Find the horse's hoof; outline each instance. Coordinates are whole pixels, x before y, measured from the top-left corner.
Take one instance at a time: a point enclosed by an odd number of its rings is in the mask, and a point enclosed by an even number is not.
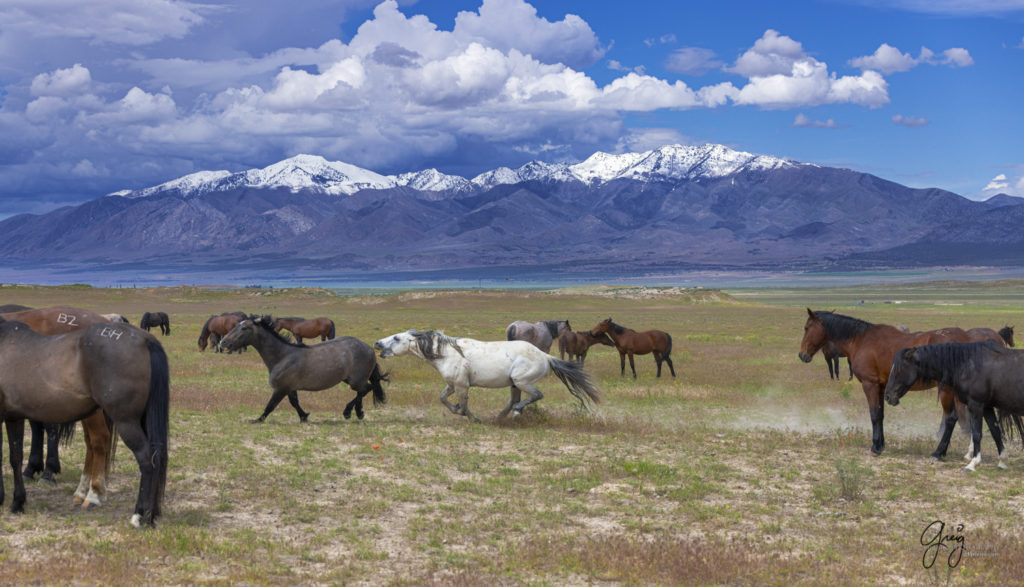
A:
[[[931,464],[942,462],[943,458],[933,455],[929,458],[929,463],[933,463]]]
[[[130,519],[130,525],[137,529],[141,528],[141,515],[137,514],[133,514],[133,515]]]
[[[81,508],[86,511],[89,511],[99,507],[101,505],[96,503],[95,503],[87,501],[83,503],[82,502]]]
[[[249,420],[250,423],[255,424],[259,424],[263,423],[264,420],[259,418],[255,419],[253,419]]]
[[[513,419],[518,419],[520,418],[522,414],[521,410],[513,410],[512,415]]]
[[[970,467],[966,467],[962,470],[965,474],[969,474],[974,472],[974,469]]]
[[[358,420],[363,420],[365,416],[365,414],[363,413],[357,413],[357,416]]]
[[[343,413],[343,418],[347,420],[351,418],[351,412],[347,411],[346,411],[344,412]]]
[[[997,465],[997,469],[1002,470],[1007,470],[1008,468],[1008,466],[1004,464],[1001,463]]]
[[[48,484],[52,486],[56,486],[56,481],[52,474],[45,473],[39,478],[39,482]]]

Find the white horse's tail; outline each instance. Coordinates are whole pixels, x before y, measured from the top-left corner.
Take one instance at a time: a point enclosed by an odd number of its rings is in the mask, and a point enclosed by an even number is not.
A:
[[[589,408],[588,402],[601,403],[601,391],[590,379],[588,375],[578,363],[558,359],[551,357],[549,361],[549,366],[554,373],[565,385],[572,395],[576,397],[584,408]]]

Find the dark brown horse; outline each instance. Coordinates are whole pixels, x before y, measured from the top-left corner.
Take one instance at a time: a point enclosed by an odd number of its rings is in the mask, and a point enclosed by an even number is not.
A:
[[[335,338],[335,325],[333,321],[325,317],[320,317],[312,319],[306,319],[295,317],[290,318],[277,318],[275,329],[278,333],[281,329],[287,330],[293,334],[297,342],[301,344],[304,338],[315,338],[319,336],[321,341],[330,340]]]
[[[87,448],[80,484],[74,494],[74,501],[88,508],[100,505],[105,494],[106,479],[116,446],[111,440],[113,430],[101,410],[82,419],[83,438]],[[109,324],[107,317],[85,309],[67,306],[55,306],[47,308],[31,309],[0,314],[0,318],[22,322],[36,332],[46,335],[57,335],[76,331],[95,324]],[[69,441],[75,427],[65,428],[62,435],[54,424],[48,424],[30,419],[31,437],[29,461],[22,475],[31,478],[42,472],[41,478],[54,483],[54,475],[60,473],[59,440]],[[47,435],[45,464],[43,455],[44,431]]]
[[[987,340],[1002,341],[1006,347],[1015,347],[1013,336],[1014,332],[1014,326],[1006,326],[998,331],[988,328],[973,328],[966,331],[971,342],[982,342]]]
[[[871,451],[875,456],[881,454],[885,445],[883,424],[884,416],[884,406],[881,394],[888,380],[894,355],[903,348],[941,342],[968,342],[968,334],[960,328],[953,327],[930,331],[909,333],[890,325],[874,324],[855,318],[826,311],[813,311],[807,308],[808,318],[806,322],[798,356],[803,362],[810,362],[814,354],[831,342],[849,357],[854,374],[861,383],[868,405],[873,431]],[[943,385],[938,390],[943,412],[943,427],[954,408],[954,397],[951,389]],[[928,389],[937,386],[935,381],[920,381],[912,389]],[[931,457],[938,459],[944,456],[946,452],[937,450]]]
[[[849,376],[848,380],[852,380],[853,376],[852,366],[849,358],[833,343],[831,342],[821,349],[828,368],[830,379],[840,380],[840,358],[845,357],[848,359]]]
[[[311,346],[289,342],[274,330],[274,319],[269,316],[251,316],[241,322],[221,340],[220,344],[230,350],[249,345],[255,347],[269,370],[269,380],[273,393],[262,414],[253,423],[262,423],[286,396],[299,416],[301,422],[307,422],[309,414],[299,406],[297,391],[321,391],[345,381],[356,393],[356,397],[346,405],[343,415],[348,420],[354,408],[358,418],[363,420],[362,398],[372,390],[375,404],[383,404],[387,400],[380,381],[387,381],[387,373],[381,373],[373,349],[365,343],[352,337],[342,337]]]
[[[625,361],[627,354],[634,379],[637,377],[634,364],[634,354],[640,355],[652,353],[657,365],[657,377],[661,376],[662,362],[667,363],[673,377],[675,377],[674,367],[670,355],[672,348],[672,339],[668,333],[658,330],[648,330],[641,333],[614,323],[610,317],[600,323],[591,330],[591,334],[598,336],[607,334],[614,342],[620,356],[621,375],[625,375]]]
[[[560,357],[563,361],[567,353],[570,360],[576,361],[582,365],[585,361],[586,356],[590,347],[597,344],[608,346],[616,346],[614,342],[606,335],[595,335],[588,331],[577,332],[565,331],[559,338],[559,351]]]
[[[152,328],[159,327],[162,335],[169,335],[171,332],[169,317],[165,312],[145,312],[142,317],[140,323],[140,327],[148,332]]]
[[[0,321],[0,415],[8,430],[11,466],[14,472],[14,490],[11,512],[23,512],[26,496],[21,467],[24,419],[34,419],[69,426],[91,414],[104,413],[114,424],[124,442],[133,452],[140,467],[141,479],[132,525],[151,524],[160,515],[166,479],[169,411],[169,371],[166,353],[154,336],[128,325],[104,322],[58,336],[41,335],[18,321]],[[5,497],[0,475],[0,504]]]
[[[198,340],[198,347],[201,352],[207,348],[208,342],[212,344],[215,352],[223,352],[218,342],[242,320],[247,316],[239,311],[212,316],[208,319],[204,325]]]

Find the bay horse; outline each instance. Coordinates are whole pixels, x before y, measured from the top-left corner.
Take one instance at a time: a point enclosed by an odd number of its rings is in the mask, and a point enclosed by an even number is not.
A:
[[[353,337],[342,337],[311,346],[288,341],[274,329],[274,318],[254,315],[239,322],[219,343],[230,351],[248,345],[255,347],[268,369],[272,394],[262,414],[251,422],[261,424],[286,396],[302,421],[307,423],[309,414],[299,406],[297,391],[321,391],[345,381],[358,395],[344,408],[343,417],[349,419],[354,408],[358,419],[364,419],[362,398],[372,390],[375,405],[386,403],[386,396],[380,381],[388,381],[387,373],[381,373],[374,351],[365,343]]]
[[[925,345],[903,349],[894,356],[889,379],[885,388],[885,400],[892,405],[898,405],[901,397],[920,380],[940,381],[952,388],[958,401],[968,406],[972,425],[972,457],[964,472],[973,472],[981,460],[980,449],[982,417],[986,421],[999,455],[998,469],[1006,469],[1001,424],[1012,423],[1024,442],[1021,416],[1024,412],[1024,351],[1008,349],[989,339],[983,342],[956,342]],[[954,412],[940,442],[947,445],[956,419]],[[1000,411],[997,422],[995,409]]]
[[[83,439],[87,448],[79,485],[74,494],[74,502],[88,509],[100,505],[105,494],[106,479],[116,448],[116,442],[111,442],[113,433],[112,425],[100,410],[82,419]],[[55,306],[47,308],[31,309],[0,314],[0,318],[24,323],[34,331],[44,335],[57,335],[73,332],[95,324],[110,324],[106,317],[86,309],[67,306]],[[59,448],[60,441],[69,442],[74,432],[73,426],[60,430],[57,425],[30,419],[31,438],[29,460],[22,475],[31,479],[41,472],[41,479],[55,484],[54,476],[61,471]],[[46,457],[44,463],[44,432],[46,439]]]
[[[335,324],[331,319],[324,317],[320,317],[312,319],[307,319],[295,317],[289,318],[277,318],[275,330],[279,333],[281,329],[287,330],[293,334],[297,343],[302,343],[304,338],[315,338],[319,336],[321,341],[330,340],[335,338]]]
[[[162,335],[169,335],[171,332],[170,324],[168,315],[164,312],[145,312],[142,317],[140,323],[140,328],[148,331],[152,328],[159,327]]]
[[[942,342],[968,342],[968,334],[962,328],[952,327],[923,332],[907,332],[891,325],[870,323],[860,319],[827,311],[813,311],[807,308],[808,317],[806,321],[798,355],[803,362],[809,363],[818,351],[831,341],[849,357],[854,374],[860,382],[867,401],[873,431],[871,453],[877,456],[884,450],[884,405],[882,401],[882,392],[889,378],[893,356],[902,348]],[[946,385],[939,385],[939,397],[943,412],[941,434],[945,434],[945,426],[951,412],[955,417],[954,394]],[[927,389],[935,387],[937,383],[933,381],[922,381],[915,384],[914,389]],[[946,455],[942,445],[931,455],[932,459],[940,459]]]
[[[506,340],[510,341],[517,340],[522,340],[530,343],[548,354],[554,340],[560,337],[562,333],[572,331],[568,320],[560,321],[553,320],[531,323],[519,320],[511,323],[506,327]]]
[[[606,335],[595,335],[588,331],[567,331],[562,333],[559,339],[559,352],[560,358],[564,360],[567,352],[571,361],[576,361],[583,365],[587,354],[590,347],[598,344],[615,347],[615,343]]]
[[[11,512],[23,513],[26,496],[21,467],[24,419],[33,419],[61,424],[65,428],[91,414],[105,414],[113,423],[123,441],[133,452],[139,465],[141,477],[137,501],[130,522],[133,526],[150,525],[160,516],[166,480],[169,418],[169,370],[166,353],[155,337],[130,325],[103,322],[58,336],[40,335],[22,322],[3,320],[0,324],[0,416],[7,427],[11,466],[14,472],[14,489]],[[4,498],[3,480],[0,475],[0,504]]]
[[[672,338],[668,333],[658,330],[651,330],[640,332],[616,324],[609,317],[590,330],[594,336],[607,334],[613,341],[620,355],[620,375],[625,376],[625,362],[627,355],[634,380],[637,376],[634,363],[634,355],[640,355],[652,353],[657,365],[657,377],[661,378],[662,362],[666,362],[673,377],[675,377],[674,366],[670,356],[672,348]]]
[[[497,417],[504,418],[511,410],[514,417],[519,417],[526,406],[542,399],[543,394],[534,384],[551,372],[555,374],[585,409],[589,402],[599,403],[601,399],[600,389],[592,383],[580,364],[555,358],[526,341],[479,341],[474,339],[449,337],[440,332],[408,330],[376,341],[373,347],[380,352],[381,358],[406,355],[412,355],[427,361],[440,373],[446,384],[440,396],[441,403],[454,414],[464,416],[473,421],[479,421],[468,409],[468,393],[471,386],[490,388],[510,387],[510,401]],[[452,393],[456,394],[457,403],[453,405],[447,399]],[[520,401],[522,391],[530,397]]]
[[[219,344],[220,340],[238,324],[239,322],[247,317],[243,312],[227,312],[219,315],[211,316],[204,325],[198,340],[198,347],[201,352],[205,351],[208,345],[208,341],[212,344],[215,352],[222,352],[222,348]]]

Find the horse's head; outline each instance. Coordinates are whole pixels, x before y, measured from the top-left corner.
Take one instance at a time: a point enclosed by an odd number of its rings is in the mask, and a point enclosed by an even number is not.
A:
[[[801,360],[806,363],[811,362],[812,358],[821,348],[825,346],[828,340],[824,326],[815,312],[808,308],[808,318],[805,324],[803,337],[798,355]]]
[[[241,349],[254,344],[258,335],[258,329],[268,327],[272,330],[273,324],[273,319],[268,316],[261,317],[251,316],[243,320],[240,320],[218,343],[219,347],[230,352]]]
[[[1014,327],[1008,325],[1003,328],[999,331],[999,335],[1001,336],[1008,347],[1015,347],[1014,338]]]
[[[590,331],[592,335],[597,336],[606,335],[611,330],[613,322],[612,323],[612,318],[607,318],[609,319],[604,320],[599,323],[594,327]]]
[[[373,346],[380,354],[380,358],[385,358],[413,353],[417,348],[416,330],[409,330],[409,331],[398,333],[393,335],[376,341]]]
[[[895,354],[886,386],[884,392],[885,401],[894,406],[899,404],[900,399],[917,381],[919,377],[919,372],[916,355],[917,347],[903,349]]]

